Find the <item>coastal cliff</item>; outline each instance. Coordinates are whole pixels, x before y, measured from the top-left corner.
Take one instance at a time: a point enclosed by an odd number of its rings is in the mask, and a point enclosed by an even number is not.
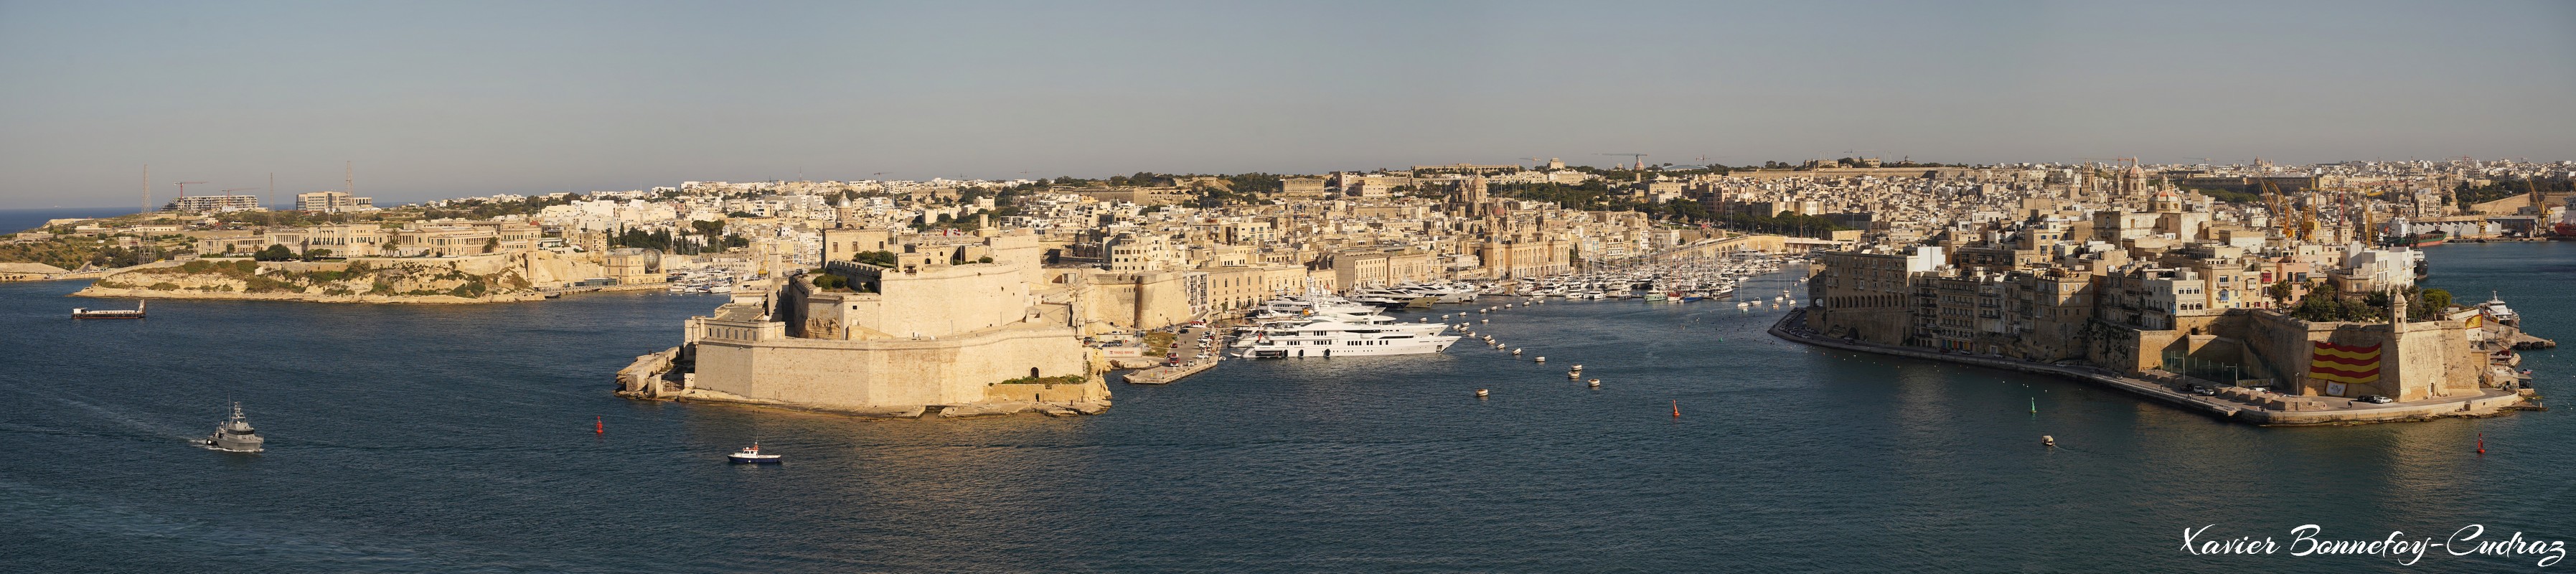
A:
[[[532,261],[517,261],[525,256],[439,259],[369,258],[335,262],[259,262],[246,259],[207,259],[130,269],[105,276],[73,296],[117,298],[228,299],[355,303],[423,303],[440,304],[532,301],[544,298],[528,274]]]

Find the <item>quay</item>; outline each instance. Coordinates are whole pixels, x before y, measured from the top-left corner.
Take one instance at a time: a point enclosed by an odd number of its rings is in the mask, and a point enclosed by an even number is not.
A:
[[[1767,330],[1772,335],[1790,341],[1822,347],[2065,377],[2145,397],[2174,407],[2231,421],[2262,426],[2303,426],[2418,421],[2452,417],[2484,417],[2515,409],[2539,409],[2528,390],[2479,389],[2479,395],[2380,405],[2342,399],[2342,408],[2323,410],[2281,410],[2235,399],[2261,400],[2268,391],[2232,391],[2214,397],[2182,392],[2173,387],[2184,382],[2183,377],[2152,370],[2141,374],[2162,378],[2165,382],[2129,377],[2099,367],[2043,364],[1994,356],[1983,356],[1896,347],[1826,337],[1805,327],[1805,307],[1791,311]]]
[[[1168,366],[1158,366],[1131,372],[1124,376],[1125,381],[1132,384],[1166,384],[1212,369],[1221,361],[1213,357],[1208,359],[1198,360],[1176,367]]]
[[[642,284],[612,285],[598,285],[555,287],[537,289],[547,298],[559,298],[562,294],[577,293],[636,291],[658,291],[667,289],[670,284],[644,283]]]

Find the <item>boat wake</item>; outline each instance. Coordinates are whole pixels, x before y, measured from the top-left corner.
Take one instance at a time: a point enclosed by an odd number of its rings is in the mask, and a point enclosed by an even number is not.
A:
[[[185,432],[175,427],[143,420],[118,411],[70,398],[57,396],[52,399],[91,413],[102,419],[115,423],[120,426],[144,432],[149,436],[166,438],[193,439],[192,433]]]

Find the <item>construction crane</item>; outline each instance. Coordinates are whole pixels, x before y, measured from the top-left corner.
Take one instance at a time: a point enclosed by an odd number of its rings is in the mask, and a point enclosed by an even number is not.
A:
[[[2269,214],[2274,225],[2284,229],[2284,236],[2292,236],[2289,231],[2287,206],[2281,193],[2277,186],[2267,179],[2258,179],[2257,185]]]
[[[1642,158],[1651,154],[1637,153],[1600,153],[1596,155],[1615,156],[1630,156],[1634,158],[1635,169],[1641,171],[1645,168]]]
[[[231,188],[227,189],[223,189],[218,191],[225,195],[230,195],[234,192],[238,191],[257,190],[263,188]]]
[[[172,184],[178,187],[180,197],[185,197],[185,186],[193,184],[203,184],[210,183],[203,181],[183,181]]]
[[[2534,214],[2546,218],[2547,210],[2542,192],[2538,190],[2534,181],[2537,177],[2528,177],[2524,178],[2529,193],[2529,202]],[[2539,229],[2536,218],[2535,230]]]

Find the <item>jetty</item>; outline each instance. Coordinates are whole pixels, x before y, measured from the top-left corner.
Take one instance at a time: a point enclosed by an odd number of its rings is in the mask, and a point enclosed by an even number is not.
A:
[[[2188,411],[2209,415],[2219,419],[2261,426],[2307,426],[2432,420],[2438,418],[2492,416],[2508,410],[2538,408],[2525,405],[2532,397],[2527,390],[2479,389],[2477,394],[2403,403],[2377,404],[2340,399],[2341,406],[2296,399],[2315,398],[2286,396],[2256,389],[2231,388],[2209,397],[2179,390],[2189,380],[2179,375],[2152,370],[2139,374],[2147,378],[2132,377],[2090,365],[2046,364],[1995,356],[1937,352],[1933,350],[1897,347],[1830,337],[1806,328],[1804,307],[1788,313],[1768,330],[1771,335],[1791,341],[1821,347],[2064,377],[2128,393]]]
[[[1198,360],[1178,366],[1159,366],[1130,372],[1124,376],[1125,381],[1132,384],[1168,384],[1213,368],[1221,361],[1217,358],[1213,357],[1208,359]]]

